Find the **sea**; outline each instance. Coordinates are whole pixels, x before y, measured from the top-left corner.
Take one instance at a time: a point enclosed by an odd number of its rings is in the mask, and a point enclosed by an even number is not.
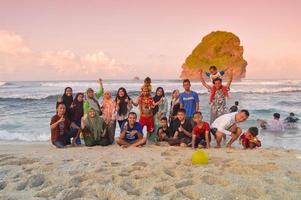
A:
[[[90,87],[96,90],[98,86],[97,81],[28,81],[24,82],[6,81],[0,82],[0,143],[12,143],[16,142],[31,143],[50,143],[50,119],[55,113],[56,100],[58,95],[62,95],[66,86],[72,87],[74,95],[78,92],[83,92]],[[273,113],[277,112],[281,114],[281,120],[288,116],[290,112],[294,112],[297,117],[301,118],[301,80],[257,80],[245,79],[239,82],[235,82],[231,85],[230,96],[227,102],[227,106],[231,107],[235,101],[239,101],[239,109],[248,109],[250,112],[250,116],[247,122],[240,124],[244,131],[251,126],[259,126],[256,119],[263,119],[267,120],[272,119]],[[263,148],[278,147],[289,149],[297,149],[301,150],[301,133],[300,129],[301,125],[299,125],[294,129],[288,129],[283,132],[272,132],[261,130],[259,136],[262,141]],[[135,99],[138,95],[142,84],[142,80],[104,80],[104,88],[112,93],[114,98],[119,87],[125,87],[131,98]],[[200,107],[205,121],[209,121],[210,108],[209,101],[209,92],[198,82],[192,82],[192,90],[196,91],[199,95],[200,101]],[[170,101],[171,92],[175,89],[183,91],[182,80],[153,80],[152,84],[153,90],[160,86],[164,88],[167,99]],[[115,133],[117,137],[120,132],[118,126]],[[137,111],[137,107],[132,110]]]

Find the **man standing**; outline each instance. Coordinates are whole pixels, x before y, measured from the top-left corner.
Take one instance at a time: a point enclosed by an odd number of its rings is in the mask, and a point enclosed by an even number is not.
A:
[[[192,118],[194,113],[198,111],[199,111],[199,98],[197,93],[193,91],[190,90],[191,84],[189,80],[190,79],[185,79],[184,81],[183,79],[183,84],[184,92],[181,93],[179,97],[180,107],[180,108],[185,109],[186,113],[186,117],[188,121],[192,122]]]

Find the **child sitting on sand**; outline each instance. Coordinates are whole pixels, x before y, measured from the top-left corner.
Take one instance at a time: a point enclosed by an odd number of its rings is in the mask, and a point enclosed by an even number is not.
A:
[[[162,125],[158,128],[157,135],[157,141],[162,142],[162,141],[166,141],[172,136],[171,133],[170,129],[168,125],[168,122],[167,117],[162,117],[160,121],[160,125]]]
[[[193,121],[195,124],[195,125],[192,131],[192,148],[198,148],[199,144],[204,148],[210,148],[210,139],[211,141],[210,134],[210,127],[208,123],[203,121],[203,117],[201,112],[195,112],[193,116]]]
[[[144,80],[144,83],[141,87],[141,92],[143,88],[146,87],[148,88],[150,93],[152,92],[151,78],[150,77],[146,77]]]
[[[210,72],[205,72],[206,76],[210,78],[211,82],[212,82],[217,79],[222,79],[224,74],[225,74],[225,71],[218,71],[216,66],[211,66],[209,69]],[[211,87],[210,96],[210,104],[212,104],[216,91],[216,89],[214,85]],[[226,97],[229,97],[228,90],[229,92],[231,83],[226,86],[222,86],[222,88],[221,88],[223,92]],[[202,75],[202,68],[200,71]]]
[[[239,141],[245,149],[253,149],[261,146],[261,141],[257,139],[258,132],[258,128],[256,127],[250,127],[247,132],[242,134],[240,137]]]

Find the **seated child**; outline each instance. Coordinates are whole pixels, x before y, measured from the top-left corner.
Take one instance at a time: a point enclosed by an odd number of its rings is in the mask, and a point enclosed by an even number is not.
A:
[[[208,123],[203,121],[202,122],[203,117],[201,112],[195,112],[193,116],[193,120],[195,124],[195,125],[192,131],[192,148],[198,148],[199,143],[203,148],[210,148],[210,140],[211,142],[210,133],[210,127]]]
[[[176,146],[178,145],[182,147],[186,147],[191,145],[192,135],[191,133],[192,129],[192,125],[191,121],[187,120],[186,116],[186,112],[185,109],[179,109],[177,114],[177,118],[172,124],[171,130],[173,138],[168,140],[168,143],[172,146]]]
[[[151,78],[150,77],[146,77],[144,80],[144,83],[141,87],[141,92],[143,88],[146,87],[147,87],[150,93],[152,92]]]
[[[166,117],[162,117],[160,121],[161,126],[159,128],[157,132],[157,139],[159,142],[163,141],[167,141],[171,136],[171,131],[168,125],[168,121]]]
[[[214,82],[215,79],[222,79],[225,73],[225,71],[224,70],[220,71],[218,71],[216,66],[211,66],[209,69],[210,72],[205,72],[206,76],[209,77],[212,82]],[[212,103],[215,95],[216,89],[214,85],[211,88],[210,103]],[[222,86],[222,90],[225,96],[227,97],[229,96],[228,92],[230,88],[225,86]]]
[[[261,141],[257,139],[258,132],[258,128],[256,127],[250,127],[246,133],[243,133],[240,137],[239,141],[245,149],[253,149],[257,147],[261,147]]]

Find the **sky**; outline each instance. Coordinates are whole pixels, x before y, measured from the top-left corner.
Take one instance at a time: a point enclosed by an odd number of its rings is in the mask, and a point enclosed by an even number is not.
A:
[[[181,72],[181,67],[186,58],[205,35],[218,30],[232,32],[238,36],[244,49],[244,59],[248,62],[247,71],[247,78],[254,79],[301,79],[301,1],[295,0],[275,0],[271,1],[265,0],[200,0],[196,1],[160,0],[145,1],[141,0],[117,0],[113,1],[91,0],[0,0],[0,81],[25,80],[92,80],[100,77],[106,79],[131,79],[136,76],[142,77],[149,76],[155,79],[178,79]]]

